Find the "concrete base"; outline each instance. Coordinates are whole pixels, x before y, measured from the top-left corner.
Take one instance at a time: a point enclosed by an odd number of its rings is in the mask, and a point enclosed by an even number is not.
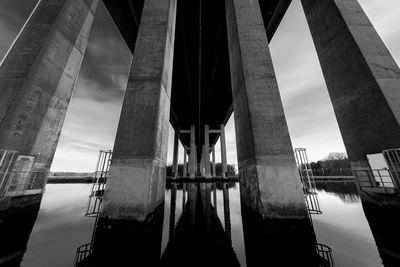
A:
[[[278,166],[255,164],[240,168],[241,200],[243,205],[252,210],[259,213],[263,217],[277,218],[296,217],[306,217],[307,212],[304,203],[304,195],[297,193],[302,191],[301,185],[298,181],[298,170],[293,166]]]
[[[164,201],[165,183],[165,178],[166,170],[165,163],[154,160],[114,160],[108,176],[112,178],[107,181],[107,185],[105,192],[102,210],[102,217],[110,219],[134,219],[140,222],[145,221],[149,214],[151,214],[157,206]]]
[[[315,247],[316,239],[311,221],[307,218],[301,219],[265,219],[260,217],[258,213],[255,213],[242,205],[242,209],[243,229],[245,245],[246,259],[247,266],[251,267],[256,266],[260,266],[260,262],[273,266],[299,266],[318,267],[324,265],[319,265],[319,259]]]

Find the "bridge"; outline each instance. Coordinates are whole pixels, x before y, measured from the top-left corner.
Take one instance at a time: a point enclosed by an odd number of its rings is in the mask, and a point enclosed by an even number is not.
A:
[[[185,146],[185,178],[194,179],[200,176],[206,179],[215,176],[210,164],[217,140],[221,141],[223,172],[226,172],[225,124],[234,110],[242,208],[263,218],[273,221],[307,219],[308,215],[268,44],[273,37],[291,1],[287,0],[222,0],[218,1],[150,0],[104,0],[105,5],[133,55],[110,167],[109,175],[102,205],[102,219],[147,222],[164,201],[165,177],[169,122],[175,130],[174,151],[174,165],[176,174],[178,142]],[[16,151],[21,155],[32,157],[29,163],[33,172],[48,173],[52,162],[67,109],[85,51],[99,0],[42,0],[37,5],[0,66],[0,150]],[[354,174],[358,183],[377,188],[366,156],[400,147],[400,70],[359,4],[357,0],[301,0]],[[394,157],[394,166],[399,166],[400,158]],[[399,176],[395,176],[396,187],[400,185]]]

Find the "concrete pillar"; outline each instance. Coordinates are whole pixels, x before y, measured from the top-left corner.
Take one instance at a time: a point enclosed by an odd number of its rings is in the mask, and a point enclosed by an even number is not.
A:
[[[215,145],[213,145],[212,148],[212,175],[215,176],[216,176],[216,167],[215,163],[216,165],[215,160]]]
[[[227,172],[227,163],[226,146],[225,131],[225,127],[226,126],[222,125],[220,127],[220,136],[221,154],[222,172],[222,177],[224,177],[225,179]]]
[[[197,164],[196,154],[195,135],[195,125],[191,126],[191,130],[190,134],[191,134],[190,140],[191,144],[190,151],[190,168],[189,175],[190,173],[190,178],[194,178],[196,176]]]
[[[200,170],[201,176],[205,177],[205,147],[203,144],[202,149],[202,150],[200,162]]]
[[[178,158],[179,146],[178,148],[179,142],[179,129],[177,130],[175,130],[174,141],[173,159],[173,177],[175,177],[175,179],[178,175]]]
[[[204,135],[205,133],[204,140],[204,146],[205,150],[204,153],[205,177],[207,178],[211,178],[211,174],[210,157],[210,153],[209,130],[209,126],[207,125],[204,126],[205,130]]]
[[[184,154],[183,167],[183,177],[187,177],[187,148],[185,145],[184,149],[184,153],[183,156]]]
[[[164,198],[169,122],[173,56],[175,34],[176,0],[146,0],[144,5],[127,87],[124,99],[115,142],[113,156],[103,202],[102,216],[111,219],[124,219],[144,222],[149,214],[164,202]]]
[[[303,6],[319,59],[345,146],[353,169],[360,183],[369,183],[370,168],[366,158],[366,154],[381,153],[383,149],[400,148],[400,69],[359,4],[357,0],[302,0]]]
[[[82,1],[76,0],[41,0],[36,7],[0,66],[0,149],[16,150],[25,155],[33,155],[38,156],[34,168],[39,171],[48,171],[51,165],[72,92],[75,85],[87,44],[96,9],[99,1],[95,0]]]
[[[274,218],[278,219],[289,218],[308,218],[300,180],[295,161],[291,142],[273,67],[264,25],[258,1],[226,0],[226,13],[231,77],[237,148],[240,182],[242,208],[250,209],[254,213],[259,214],[266,218]],[[221,138],[223,135],[223,127],[221,127]]]

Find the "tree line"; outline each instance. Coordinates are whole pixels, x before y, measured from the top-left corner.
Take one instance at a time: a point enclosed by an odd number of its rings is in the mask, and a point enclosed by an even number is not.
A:
[[[310,165],[314,176],[351,176],[352,174],[351,170],[350,163],[346,154],[346,153],[331,152],[325,159],[315,162],[311,162]]]
[[[236,170],[235,165],[229,164],[227,164],[227,176],[236,176],[237,174]],[[222,163],[216,163],[216,176],[222,176]],[[183,164],[178,164],[178,176],[183,176]],[[166,174],[168,176],[172,176],[172,165],[167,165]]]

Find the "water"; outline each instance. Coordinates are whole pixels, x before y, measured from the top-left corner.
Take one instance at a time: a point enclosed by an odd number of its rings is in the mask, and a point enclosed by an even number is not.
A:
[[[32,218],[24,220],[24,224],[28,227],[26,239],[22,238],[18,250],[22,252],[27,240],[26,251],[22,254],[23,258],[21,265],[25,267],[60,266],[73,266],[77,247],[91,241],[95,219],[82,216],[86,212],[87,197],[91,186],[86,184],[49,184],[46,189],[36,221]],[[329,184],[317,184],[320,203],[323,215],[312,215],[317,242],[331,247],[335,265],[339,267],[356,266],[383,266],[382,261],[355,187],[353,183],[333,183]],[[219,220],[210,219],[214,231],[223,233],[229,231],[230,235],[222,236],[218,244],[223,248],[225,241],[232,250],[225,253],[242,266],[246,266],[247,258],[246,259],[244,236],[240,205],[239,184],[231,184],[228,190],[229,198],[229,214],[226,213],[227,203],[224,204],[224,193],[220,185],[216,191],[216,196],[211,189],[211,208]],[[175,201],[171,202],[171,195],[175,193],[170,189],[166,190],[165,199],[163,227],[161,243],[161,255],[171,253],[168,249],[171,244],[171,229],[175,229],[173,233],[176,243],[179,243],[179,230],[184,224],[181,219],[182,213],[183,190],[178,185]],[[175,217],[171,219],[171,208],[173,202],[175,207]],[[11,233],[21,231],[12,227],[7,230]],[[3,252],[0,256],[0,265],[5,256]],[[34,225],[30,236],[28,230]],[[294,253],[287,250],[288,257]],[[176,227],[169,227],[172,222]],[[189,197],[187,192],[185,198]]]

